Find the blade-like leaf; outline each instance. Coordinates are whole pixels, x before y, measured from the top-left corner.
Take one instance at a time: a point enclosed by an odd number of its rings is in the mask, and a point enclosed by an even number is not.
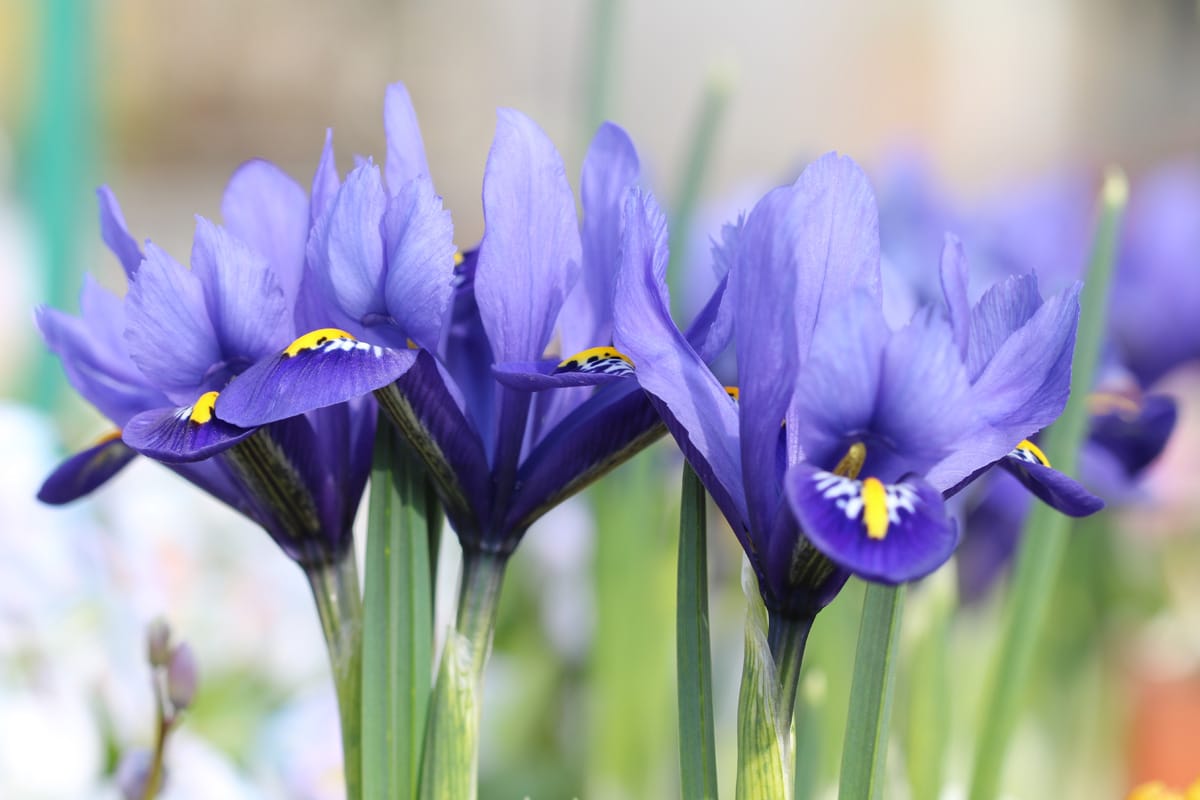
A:
[[[362,714],[363,734],[363,784],[365,797],[412,798],[417,790],[430,689],[432,662],[432,608],[430,553],[430,531],[440,527],[440,508],[432,498],[422,463],[388,423],[381,419],[376,437],[369,512],[365,587]]]
[[[718,798],[714,734],[708,606],[706,527],[706,495],[700,480],[690,466],[684,465],[682,484],[677,593],[677,674],[680,756],[682,795],[688,798]]]

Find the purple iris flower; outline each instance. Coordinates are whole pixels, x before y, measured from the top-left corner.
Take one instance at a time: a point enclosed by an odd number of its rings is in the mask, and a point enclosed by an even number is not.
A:
[[[401,134],[390,128],[387,189],[373,164],[359,165],[338,189],[310,239],[307,280],[330,294],[334,308],[318,325],[330,327],[334,338],[289,356],[280,352],[248,369],[223,392],[216,405],[217,416],[240,425],[258,425],[371,391],[426,464],[460,540],[468,550],[507,556],[534,519],[662,434],[656,414],[630,375],[632,363],[612,347],[612,288],[617,262],[621,196],[639,175],[638,157],[626,133],[612,123],[601,126],[585,158],[582,181],[582,227],[561,159],[546,135],[520,112],[501,110],[482,185],[485,234],[478,248],[456,256],[451,225],[430,182],[415,116],[408,102],[390,113],[409,122]],[[391,153],[404,153],[403,168],[392,169]],[[714,335],[712,322],[702,325],[704,335]],[[384,358],[392,359],[387,370],[376,369]],[[720,303],[707,310],[711,322]]]
[[[198,217],[190,270],[148,241],[144,254],[129,233],[116,199],[106,187],[99,190],[102,236],[125,269],[130,289],[122,300],[88,279],[83,289],[81,319],[42,307],[36,316],[46,342],[60,358],[71,384],[120,429],[97,445],[67,460],[45,483],[39,495],[46,502],[65,503],[96,489],[140,452],[159,461],[263,526],[289,556],[307,568],[337,562],[349,548],[353,518],[369,471],[375,412],[369,399],[326,409],[260,429],[234,427],[213,415],[215,398],[233,376],[295,337],[296,316],[303,309],[301,281],[310,220],[309,199],[304,190],[278,168],[264,161],[251,161],[234,173],[221,202],[225,228]]]
[[[1029,281],[995,286],[973,309],[965,301],[965,264],[957,247],[948,247],[942,263],[949,313],[923,308],[904,329],[893,331],[884,320],[881,292],[878,220],[874,197],[864,175],[850,159],[829,154],[808,167],[794,185],[772,191],[724,238],[720,260],[731,265],[729,278],[739,386],[723,388],[670,318],[665,283],[667,248],[664,218],[649,195],[633,192],[627,201],[622,265],[615,302],[615,345],[636,363],[635,374],[738,537],[757,575],[767,609],[776,616],[810,618],[834,596],[850,573],[887,584],[917,579],[946,561],[958,541],[957,529],[946,513],[942,494],[1025,448],[1027,438],[1053,420],[1065,405],[1078,310],[1077,287],[1043,302]],[[1039,464],[1027,467],[1034,480],[1076,495],[1077,484]]]

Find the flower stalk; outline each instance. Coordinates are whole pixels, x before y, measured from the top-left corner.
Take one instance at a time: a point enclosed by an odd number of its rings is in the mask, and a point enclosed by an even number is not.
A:
[[[360,800],[362,793],[361,749],[362,635],[363,616],[356,562],[352,549],[334,563],[310,567],[306,572],[317,608],[330,660],[338,702],[343,750],[345,780],[348,800]]]

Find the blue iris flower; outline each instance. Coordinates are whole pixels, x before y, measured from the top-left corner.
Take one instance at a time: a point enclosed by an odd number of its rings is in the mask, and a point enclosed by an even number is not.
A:
[[[117,427],[119,431],[65,462],[44,484],[39,497],[50,503],[67,503],[99,487],[139,453],[154,458],[263,526],[289,556],[306,568],[337,562],[350,548],[352,523],[369,471],[376,414],[369,396],[265,426],[236,427],[213,414],[217,396],[234,376],[295,338],[297,326],[319,311],[319,297],[301,285],[310,228],[323,200],[319,172],[313,199],[283,171],[264,161],[250,161],[234,174],[222,199],[223,227],[198,217],[190,270],[148,241],[144,253],[128,230],[119,206],[107,187],[99,190],[102,236],[126,271],[130,290],[120,299],[87,279],[83,290],[81,319],[42,307],[36,316],[44,338],[60,359],[72,385]]]
[[[1030,282],[1001,283],[972,309],[957,288],[966,286],[959,249],[948,247],[941,269],[948,293],[945,308],[922,309],[901,329],[892,331],[883,316],[877,209],[865,176],[850,159],[830,154],[811,165],[793,185],[769,192],[742,221],[726,230],[718,260],[727,263],[739,386],[723,387],[671,320],[665,282],[667,251],[665,220],[650,196],[634,191],[626,203],[622,266],[614,303],[616,347],[636,364],[635,374],[736,534],[752,565],[769,612],[791,617],[811,617],[834,596],[850,573],[889,584],[920,578],[948,559],[958,541],[958,529],[947,514],[942,496],[1007,457],[1025,459],[1029,437],[1059,415],[1066,401],[1078,306],[1078,286],[1043,302]],[[1026,469],[1038,486],[1044,485],[1093,511],[1099,504],[1069,479],[1039,463]]]
[[[406,124],[390,130],[386,188],[377,166],[361,163],[334,192],[309,241],[306,283],[333,300],[325,318],[311,321],[317,330],[244,371],[218,398],[216,415],[240,426],[260,425],[373,391],[382,407],[424,460],[458,536],[466,549],[507,556],[533,520],[662,434],[662,424],[634,380],[630,360],[612,348],[612,290],[618,257],[621,196],[639,177],[639,161],[629,137],[614,124],[599,128],[582,167],[582,226],[561,159],[544,132],[515,110],[501,110],[482,185],[485,233],[477,250],[456,254],[451,223],[431,182],[415,114],[405,95],[388,113]],[[713,336],[718,297],[700,317],[697,341]]]

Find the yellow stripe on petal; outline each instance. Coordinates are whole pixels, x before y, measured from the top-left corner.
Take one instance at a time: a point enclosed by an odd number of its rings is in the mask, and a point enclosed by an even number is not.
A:
[[[304,351],[314,350],[331,341],[344,340],[356,341],[355,337],[346,331],[335,328],[322,328],[307,333],[293,341],[284,351],[283,356],[288,357],[293,357]]]
[[[740,389],[736,386],[725,386],[724,389],[726,393],[730,398],[736,402],[740,401]]]
[[[627,373],[633,369],[634,365],[631,359],[614,348],[610,347],[596,347],[587,349],[565,359],[557,365],[554,372],[611,372],[621,374]]]
[[[1028,440],[1022,440],[1015,449],[1031,455],[1041,465],[1049,468],[1051,466],[1049,461],[1042,450],[1035,444]]]
[[[211,421],[213,417],[215,404],[219,394],[217,391],[210,391],[200,396],[193,405],[189,414],[189,420],[194,423],[203,425]]]
[[[889,517],[887,501],[887,493],[883,484],[877,478],[869,477],[862,481],[863,520],[869,539],[881,540],[885,538],[889,524]]]

